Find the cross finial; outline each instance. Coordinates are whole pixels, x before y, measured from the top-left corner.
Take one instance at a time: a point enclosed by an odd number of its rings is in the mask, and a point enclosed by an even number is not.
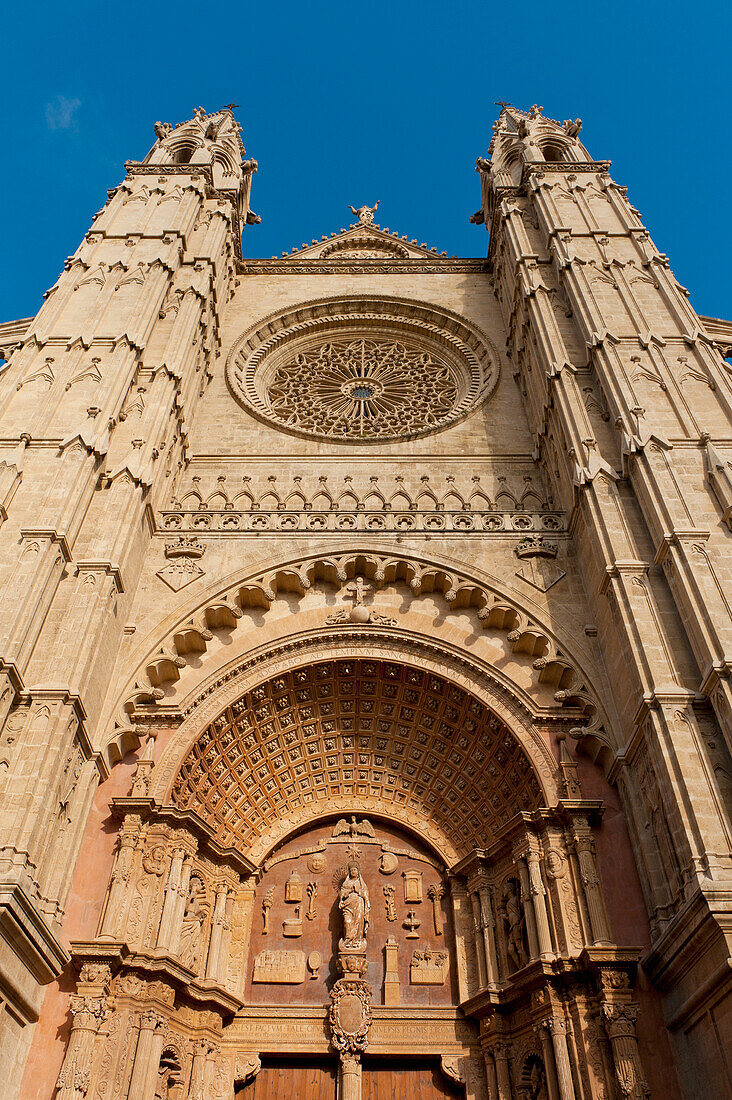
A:
[[[348,584],[344,590],[346,594],[354,598],[354,606],[359,606],[363,604],[365,594],[373,589],[370,584],[365,584],[362,577],[357,576],[354,581]]]

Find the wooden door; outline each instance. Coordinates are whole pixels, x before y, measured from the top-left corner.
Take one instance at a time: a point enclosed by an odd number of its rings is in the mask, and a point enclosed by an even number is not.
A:
[[[337,1063],[335,1059],[307,1059],[295,1057],[271,1058],[264,1056],[262,1060],[262,1067],[256,1078],[234,1093],[238,1100],[336,1100]]]
[[[373,1059],[365,1057],[363,1063],[361,1100],[444,1100],[464,1096],[464,1089],[447,1080],[435,1060],[419,1059]]]

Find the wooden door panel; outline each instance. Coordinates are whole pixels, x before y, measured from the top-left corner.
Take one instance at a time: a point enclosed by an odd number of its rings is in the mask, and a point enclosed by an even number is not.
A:
[[[255,1079],[236,1092],[236,1100],[335,1100],[336,1090],[337,1064],[335,1060],[286,1058],[278,1059],[269,1059],[263,1056],[261,1069]]]
[[[464,1096],[464,1090],[446,1080],[436,1062],[416,1059],[403,1060],[366,1058],[363,1064],[362,1087],[362,1100],[444,1100]]]

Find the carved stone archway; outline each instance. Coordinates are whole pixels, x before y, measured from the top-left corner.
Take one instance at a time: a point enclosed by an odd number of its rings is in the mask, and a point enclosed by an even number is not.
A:
[[[440,848],[453,860],[486,843],[516,812],[535,810],[545,799],[528,755],[508,727],[475,696],[439,674],[394,660],[346,657],[319,661],[277,674],[248,691],[207,725],[184,758],[171,789],[172,803],[181,810],[194,810],[210,827],[224,848],[235,846],[257,864],[274,833],[335,809],[397,817],[441,841]]]
[[[445,697],[438,714],[455,705],[448,701],[453,691],[468,720],[476,725],[467,743],[480,736],[477,725],[492,726],[491,741],[497,745],[504,736],[512,746],[507,762],[521,761],[522,777],[532,776],[536,787],[529,800],[532,805],[552,805],[559,796],[559,771],[545,731],[550,727],[565,731],[575,719],[571,711],[557,708],[552,714],[532,712],[530,699],[520,693],[499,671],[450,647],[386,628],[361,630],[344,627],[283,641],[221,669],[202,684],[182,708],[187,717],[175,731],[150,776],[146,792],[164,805],[175,801],[175,782],[187,757],[201,737],[214,742],[212,730],[230,728],[235,709],[256,715],[255,693],[263,692],[269,706],[277,707],[277,700],[294,700],[298,687],[294,680],[302,674],[317,685],[317,668],[371,663],[399,669],[396,679],[398,695],[411,690],[406,681],[409,670],[423,674],[425,685],[432,676]],[[426,830],[448,865],[473,847],[485,833],[485,821],[481,821],[472,802],[470,812],[460,816],[465,833],[460,843],[439,826],[426,799],[431,788],[420,783],[418,759],[406,765],[415,772],[408,777],[414,788],[399,799],[382,796],[388,784],[381,786],[378,798],[344,790],[330,791],[329,807],[340,812],[360,801],[362,811],[374,811],[377,800],[379,812],[419,831]],[[271,816],[266,830],[246,854],[255,863],[293,828],[322,816],[323,806],[314,783],[296,805],[282,797],[280,814]],[[388,723],[418,732],[419,697],[403,704],[415,712],[408,724],[388,715]],[[387,750],[376,750],[377,728],[370,732],[373,741],[365,769],[371,773],[375,758]],[[273,686],[279,681],[291,685],[279,693]],[[325,761],[327,753],[324,742],[316,757]],[[354,787],[358,787],[358,764],[354,758]],[[288,748],[281,740],[273,752],[287,752]],[[453,720],[444,724],[455,733],[459,725]],[[303,777],[292,774],[291,782],[298,787]],[[332,718],[317,711],[319,719],[328,724]],[[374,721],[387,722],[387,715],[374,715]],[[466,787],[475,795],[478,790],[466,782]],[[327,737],[328,729],[316,736]]]

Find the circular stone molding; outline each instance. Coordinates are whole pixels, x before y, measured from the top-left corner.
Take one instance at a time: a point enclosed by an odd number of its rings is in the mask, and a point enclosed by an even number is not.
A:
[[[348,297],[320,300],[266,317],[237,341],[227,359],[226,378],[232,394],[242,406],[263,421],[299,436],[349,443],[374,443],[413,438],[443,429],[465,417],[493,392],[499,376],[498,356],[484,335],[453,312],[416,302],[390,298]]]

